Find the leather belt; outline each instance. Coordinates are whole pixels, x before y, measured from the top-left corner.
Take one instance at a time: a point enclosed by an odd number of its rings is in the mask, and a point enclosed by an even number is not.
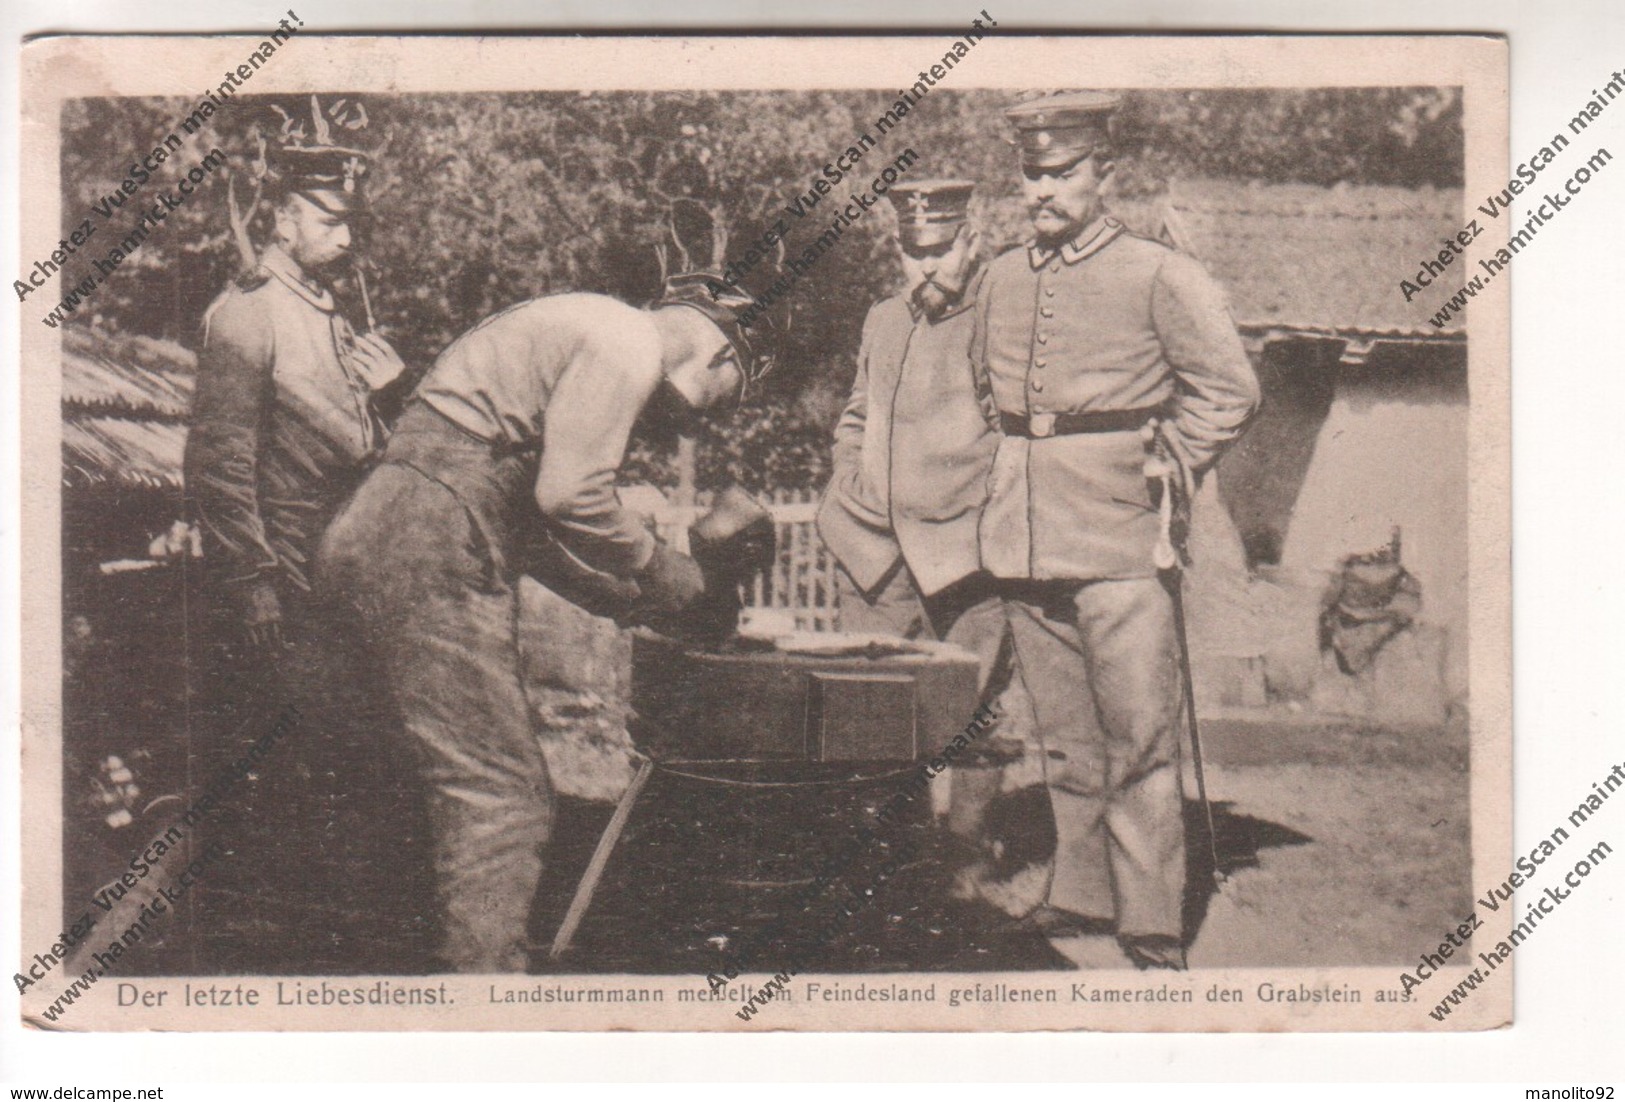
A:
[[[407,405],[397,420],[396,431],[406,426],[444,436],[447,429],[453,438],[460,442],[488,451],[491,458],[498,461],[541,453],[544,449],[544,442],[540,437],[520,443],[503,440],[488,440],[461,426],[421,398],[414,398]]]
[[[1076,413],[1040,413],[1029,416],[999,411],[1000,429],[1005,435],[1035,438],[1081,434],[1137,431],[1152,419],[1167,416],[1166,406],[1160,405],[1130,409],[1080,412]]]

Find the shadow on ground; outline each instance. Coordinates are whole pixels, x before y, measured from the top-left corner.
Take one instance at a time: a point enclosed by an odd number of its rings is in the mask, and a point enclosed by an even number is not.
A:
[[[756,789],[658,773],[636,810],[569,954],[555,963],[545,951],[611,812],[604,805],[566,799],[559,810],[548,878],[536,917],[533,971],[583,973],[686,973],[703,976],[728,964],[727,950],[768,931],[783,931],[790,941],[807,934],[835,912],[832,902],[803,907],[807,886],[830,848],[847,846],[898,782]],[[962,870],[978,864],[984,876],[1005,877],[1044,863],[1054,854],[1054,826],[1044,788],[1026,788],[1001,796],[988,811],[987,842],[975,848],[927,821],[925,808],[852,862],[843,879],[851,898],[873,890],[870,903],[839,923],[840,933],[803,956],[803,970],[841,973],[886,972],[1061,970],[1074,966],[1041,935],[1013,928],[1012,914],[979,898],[964,898]],[[1278,824],[1236,813],[1223,803],[1214,806],[1219,868],[1227,874],[1257,864],[1261,848],[1303,845],[1309,838]],[[1186,923],[1193,940],[1213,892],[1213,862],[1200,803],[1185,802],[1189,854]],[[897,850],[913,854],[896,876],[881,882],[875,874]],[[787,965],[769,953],[749,966],[771,973]]]
[[[1215,801],[1212,806],[1212,835],[1200,801],[1185,800],[1184,806],[1187,846],[1187,875],[1183,920],[1187,943],[1194,942],[1200,931],[1221,878],[1226,879],[1243,869],[1259,867],[1261,851],[1272,848],[1302,846],[1313,842],[1311,837],[1278,823],[1235,812],[1229,801]]]
[[[753,936],[768,946],[748,960],[752,971],[776,972],[790,963],[776,949],[827,924],[835,933],[802,953],[802,968],[833,973],[1056,970],[1105,966],[1108,955],[1012,928],[1012,918],[1041,900],[1055,836],[1046,792],[1033,785],[1002,794],[991,804],[974,846],[932,823],[923,800],[891,831],[865,846],[856,837],[904,783],[907,769],[871,778],[814,777],[815,784],[760,783],[762,776],[704,780],[662,772],[647,787],[568,956],[554,963],[546,950],[613,809],[606,803],[561,797],[531,934],[534,972],[707,975]],[[1214,803],[1215,861],[1201,804],[1187,799],[1188,886],[1184,918],[1194,967],[1373,965],[1406,960],[1471,907],[1468,756],[1464,731],[1394,731],[1339,724],[1273,726],[1257,723],[1212,723],[1207,780]],[[398,798],[387,806],[343,799],[340,808],[305,810],[322,827],[320,840],[269,819],[269,847],[212,865],[197,898],[216,898],[214,918],[198,913],[195,937],[167,928],[146,944],[128,974],[412,974],[433,913],[423,856]],[[806,904],[807,885],[834,856],[843,889]],[[163,829],[157,812],[129,829],[143,838]],[[834,923],[837,897],[865,904]],[[369,836],[375,857],[358,861],[353,843]],[[1216,889],[1214,865],[1228,880]]]

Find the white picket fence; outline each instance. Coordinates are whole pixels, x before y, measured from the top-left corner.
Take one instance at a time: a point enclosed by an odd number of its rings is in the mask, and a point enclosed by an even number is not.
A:
[[[742,626],[760,631],[835,631],[838,613],[835,579],[836,563],[819,538],[814,525],[819,496],[812,490],[782,490],[758,496],[772,513],[777,527],[777,558],[771,573],[758,578],[746,595]],[[709,508],[709,495],[701,493],[694,507],[667,505],[655,514],[656,526],[663,539],[686,552],[688,527]]]

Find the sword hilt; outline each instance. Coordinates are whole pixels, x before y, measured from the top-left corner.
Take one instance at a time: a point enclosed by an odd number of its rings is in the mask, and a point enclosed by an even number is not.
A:
[[[1162,482],[1159,509],[1159,535],[1153,550],[1153,563],[1159,571],[1173,570],[1180,563],[1180,557],[1173,540],[1174,498],[1178,470],[1158,432],[1158,422],[1152,418],[1141,431],[1142,438],[1151,450],[1144,464],[1146,478]]]

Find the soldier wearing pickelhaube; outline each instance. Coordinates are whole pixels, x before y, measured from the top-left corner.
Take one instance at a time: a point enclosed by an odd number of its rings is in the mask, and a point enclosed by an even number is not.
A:
[[[969,358],[973,327],[974,286],[981,277],[975,233],[966,219],[974,184],[967,180],[941,179],[897,184],[887,194],[895,209],[906,289],[874,305],[865,321],[851,397],[835,429],[832,476],[817,515],[821,538],[836,558],[842,630],[950,639],[981,655],[985,686],[1006,632],[1004,613],[978,563],[977,528],[997,439],[979,404]]]
[[[384,442],[385,430],[372,399],[404,370],[389,342],[375,332],[357,335],[338,309],[326,279],[350,258],[355,221],[366,213],[366,152],[333,144],[288,143],[268,151],[266,178],[273,229],[254,266],[237,278],[207,309],[184,466],[189,511],[202,536],[202,638],[209,644],[195,744],[206,766],[230,761],[294,707],[305,717],[297,729],[303,737],[318,723],[312,692],[325,672],[313,640],[323,626],[311,597],[311,563],[322,531]],[[273,884],[279,871],[308,867],[308,855],[293,852],[297,793],[280,785],[296,771],[297,754],[287,753],[280,767],[258,770],[218,818],[217,837],[238,856],[233,872],[212,876],[203,936],[227,957],[241,947],[265,954],[239,966],[274,957],[276,946],[254,944],[270,922],[295,917]],[[238,948],[231,945],[233,929],[243,931]]]
[[[981,562],[1010,585],[1008,606],[1018,665],[1033,699],[1058,837],[1054,877],[1032,924],[1051,935],[1114,931],[1129,960],[1141,967],[1185,967],[1181,918],[1185,867],[1179,772],[1180,662],[1167,557],[1159,554],[1159,503],[1147,460],[1167,462],[1186,491],[1238,435],[1259,404],[1259,388],[1221,291],[1194,259],[1132,233],[1104,211],[1103,194],[1114,170],[1110,122],[1119,99],[1104,93],[1078,92],[1023,102],[1004,112],[1016,133],[1034,238],[994,260],[978,293],[976,363],[1002,431],[980,529]]]

